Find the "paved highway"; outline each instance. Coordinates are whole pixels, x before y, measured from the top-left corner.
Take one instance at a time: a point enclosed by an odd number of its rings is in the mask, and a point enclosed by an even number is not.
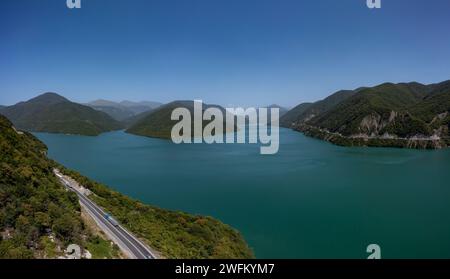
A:
[[[138,259],[157,259],[149,248],[121,226],[113,223],[107,219],[107,213],[103,211],[103,210],[77,189],[78,187],[74,185],[62,175],[59,172],[55,171],[55,173],[62,183],[70,190],[74,192],[78,195],[80,203],[86,210],[88,213],[96,222],[105,233],[120,247],[122,251],[126,252],[130,257]]]

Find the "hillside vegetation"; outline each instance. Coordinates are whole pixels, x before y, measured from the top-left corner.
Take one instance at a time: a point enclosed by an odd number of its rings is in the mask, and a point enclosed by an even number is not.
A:
[[[361,88],[354,91],[341,91],[340,96],[333,95],[326,99],[314,104],[297,116],[295,120],[285,125],[306,133],[306,134],[327,140],[337,144],[348,145],[388,146],[426,148],[440,148],[448,145],[450,116],[450,82],[446,81],[438,84],[424,85],[416,82],[395,84],[391,83],[386,83],[370,88]],[[329,102],[333,96],[336,102]],[[327,102],[328,106],[323,106],[323,102]]]
[[[123,122],[139,114],[150,111],[162,105],[161,103],[155,102],[137,102],[123,101],[119,103],[106,100],[98,100],[85,104],[90,107],[96,110],[104,112],[116,120]]]
[[[140,115],[130,123],[130,127],[125,131],[128,133],[143,136],[167,139],[171,139],[171,131],[173,126],[180,121],[176,120],[171,120],[172,111],[176,108],[185,108],[189,110],[193,120],[194,114],[194,101],[174,101],[159,108],[147,114],[142,114]],[[203,104],[203,111],[211,107],[219,108],[224,114],[224,133],[225,131],[225,109],[216,105],[209,105]],[[192,135],[194,134],[193,121],[191,121],[191,129]],[[203,121],[203,127],[207,125],[210,121]]]
[[[18,132],[13,129],[10,121],[0,115],[0,242],[0,258],[36,258],[54,257],[61,253],[57,250],[58,245],[63,248],[72,243],[83,246],[90,235],[84,228],[80,215],[80,208],[76,195],[70,192],[66,192],[52,173],[52,163],[45,156],[46,146],[30,134]],[[53,237],[54,241],[48,241]]]
[[[307,121],[314,117],[327,111],[346,99],[354,95],[358,91],[348,90],[343,90],[335,93],[331,95],[324,99],[314,103],[304,103],[300,104],[291,110],[283,116],[280,120],[280,126],[285,127],[290,127],[294,122],[303,121]]]
[[[125,226],[164,256],[168,258],[252,258],[253,254],[238,231],[213,218],[166,210],[144,204],[129,198],[62,166],[46,157],[46,146],[29,133],[17,131],[9,120],[0,115],[0,258],[53,258],[63,255],[63,250],[70,244],[74,243],[89,250],[95,258],[116,257],[116,248],[110,245],[89,230],[80,215],[80,207],[77,196],[73,193],[65,190],[53,173],[53,168],[57,167],[93,192],[92,198],[107,211],[111,213]]]
[[[25,102],[21,102],[15,105],[0,109],[0,113],[4,115],[13,122],[16,127],[23,130],[35,132],[63,133],[68,134],[75,134],[93,136],[98,135],[101,133],[121,129],[123,125],[103,112],[98,111],[86,106],[71,102],[63,97],[53,93],[46,93],[37,97]]]
[[[167,210],[145,204],[114,191],[75,172],[59,166],[63,173],[72,177],[95,194],[90,196],[95,202],[109,212],[127,228],[167,258],[205,259],[222,258],[252,258],[253,254],[241,235],[238,231],[211,217],[195,215]]]
[[[302,103],[285,113],[280,118],[280,126],[283,127],[290,127],[293,123],[297,121],[304,112],[312,106],[312,103]]]

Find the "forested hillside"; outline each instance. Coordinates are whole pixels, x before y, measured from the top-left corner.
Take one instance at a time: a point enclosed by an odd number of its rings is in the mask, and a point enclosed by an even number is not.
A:
[[[54,257],[58,255],[57,246],[64,248],[71,243],[82,245],[90,234],[85,230],[80,215],[80,207],[75,193],[65,191],[53,174],[52,169],[53,164],[45,156],[47,147],[30,134],[16,131],[12,126],[11,122],[4,117],[0,115],[0,243],[0,258],[35,258]],[[53,238],[54,242],[49,240]]]
[[[118,257],[115,248],[91,232],[81,214],[77,196],[63,187],[53,173],[53,168],[58,168],[91,190],[94,194],[89,196],[107,211],[111,213],[125,226],[165,257],[170,258],[250,258],[254,255],[238,231],[213,218],[166,210],[144,204],[129,198],[62,166],[46,157],[46,146],[29,133],[16,130],[8,119],[0,115],[0,258],[52,258],[64,255],[64,249],[70,244],[77,244],[87,249],[96,257]]]
[[[338,144],[349,145],[391,146],[425,148],[439,148],[448,146],[450,115],[450,82],[446,81],[438,84],[424,85],[416,82],[395,84],[391,83],[386,83],[370,88],[361,88],[354,91],[340,91],[345,93],[333,104],[323,109],[315,109],[325,101],[316,103],[288,124],[288,126],[312,136],[318,137]]]
[[[123,125],[103,112],[98,111],[86,106],[71,102],[58,94],[52,93],[46,93],[25,102],[21,102],[15,105],[0,109],[0,113],[4,115],[13,122],[17,128],[33,132],[42,132],[76,134],[94,136],[104,132],[121,129]]]

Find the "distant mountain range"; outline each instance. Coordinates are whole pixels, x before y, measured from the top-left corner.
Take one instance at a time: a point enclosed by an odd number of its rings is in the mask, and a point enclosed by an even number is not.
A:
[[[277,105],[267,106],[280,108],[280,125],[300,131],[307,135],[329,141],[336,144],[350,146],[388,146],[418,148],[442,148],[450,145],[449,135],[450,115],[450,80],[441,83],[425,85],[416,82],[406,83],[385,83],[372,87],[363,87],[353,90],[341,90],[320,101],[313,103],[303,103],[288,111]],[[119,103],[105,100],[98,100],[85,105],[74,103],[55,93],[46,93],[28,101],[5,107],[0,105],[0,113],[9,118],[17,128],[26,131],[89,135],[97,135],[104,132],[126,128],[128,133],[149,137],[170,138],[171,129],[176,122],[170,119],[173,108],[184,107],[193,113],[193,101],[177,101],[164,105],[154,102],[137,102],[123,101]],[[203,104],[203,108],[216,107],[226,111],[222,106]]]
[[[283,127],[291,127],[292,124],[298,120],[303,113],[313,105],[313,103],[303,103],[298,105],[284,114],[284,115],[280,117],[280,126]]]
[[[117,130],[123,128],[122,124],[105,113],[86,106],[74,103],[55,93],[45,93],[28,101],[19,103],[15,105],[1,108],[0,113],[12,121],[17,128],[28,131],[87,135],[94,136],[107,131]]]
[[[290,110],[286,108],[276,104],[273,104],[267,107],[268,109],[273,108],[278,108],[279,110],[279,117],[281,117],[285,115],[285,114]]]
[[[129,101],[115,102],[107,100],[98,100],[85,104],[74,103],[55,93],[45,93],[30,100],[11,106],[0,106],[0,113],[10,119],[18,129],[26,131],[88,135],[98,135],[104,132],[122,129],[126,128],[128,133],[149,137],[170,138],[173,125],[179,121],[171,121],[172,110],[178,107],[187,107],[193,116],[194,101],[175,101],[165,105],[157,102],[133,102]],[[280,117],[287,113],[287,109],[275,104],[266,108],[279,108]],[[203,110],[212,107],[216,107],[225,112],[224,108],[218,105],[211,105],[203,104]],[[204,121],[204,126],[209,122]]]
[[[441,83],[426,85],[415,82],[394,84],[386,83],[373,87],[365,87],[354,90],[346,90],[337,92],[323,100],[312,104],[307,103],[301,104],[290,111],[282,117],[280,121],[282,126],[291,128],[303,132],[307,135],[323,139],[339,145],[372,146],[387,146],[421,148],[440,148],[450,145],[449,137],[450,111],[450,80]]]
[[[149,110],[132,116],[125,119],[122,122],[126,129],[128,129],[139,121],[147,116],[160,108],[160,107],[158,108],[153,110]]]
[[[137,115],[145,112],[150,111],[161,106],[163,104],[156,102],[143,101],[141,102],[134,102],[128,101],[116,102],[105,100],[98,100],[85,104],[85,105],[89,106],[95,109],[106,113],[116,120],[120,121],[124,121],[129,118],[133,117]]]

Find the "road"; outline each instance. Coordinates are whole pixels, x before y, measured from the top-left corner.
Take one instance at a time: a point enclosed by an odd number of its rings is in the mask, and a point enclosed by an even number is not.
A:
[[[132,258],[141,259],[156,259],[156,257],[148,247],[120,225],[115,225],[106,218],[107,213],[105,212],[85,195],[79,191],[77,185],[71,185],[73,184],[56,170],[55,174],[66,187],[77,194],[81,205],[85,208],[87,212],[95,221],[99,226],[120,248]]]

